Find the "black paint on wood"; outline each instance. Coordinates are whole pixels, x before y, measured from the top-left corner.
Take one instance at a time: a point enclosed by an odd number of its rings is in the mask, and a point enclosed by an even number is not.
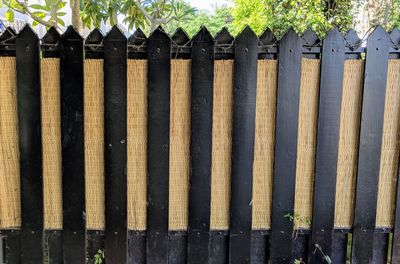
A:
[[[229,259],[230,263],[250,263],[251,249],[252,202],[253,165],[254,149],[255,127],[255,116],[256,104],[258,41],[256,34],[252,31],[250,27],[246,27],[235,39],[234,83],[233,106],[232,147],[232,165],[230,211],[230,226]]]
[[[0,36],[0,56],[14,56],[16,55],[15,44],[15,38],[17,34],[16,33],[11,27],[7,27],[5,31]]]
[[[288,263],[292,260],[291,253],[292,253],[291,244],[293,229],[293,222],[284,216],[288,214],[293,215],[294,211],[295,178],[296,172],[297,143],[298,129],[298,118],[301,70],[301,39],[292,29],[281,39],[280,44],[277,101],[275,149],[275,156],[273,188],[272,213],[272,220],[270,248],[270,259],[271,263]]]
[[[90,33],[86,39],[85,42],[85,58],[88,59],[99,59],[103,58],[104,49],[103,42],[104,37],[101,31],[97,28],[90,32]]]
[[[298,233],[300,234],[295,234],[293,239],[292,242],[292,256],[293,260],[299,260],[307,263],[308,256],[309,250],[309,240],[310,236],[307,234],[302,234]],[[290,262],[286,262],[284,263],[288,263]],[[324,262],[319,262],[322,263]]]
[[[315,31],[310,27],[303,33],[304,34],[300,37],[302,38],[302,42],[303,46],[310,47],[314,46],[319,43],[319,39]]]
[[[83,89],[83,39],[70,25],[60,39],[61,47],[60,57],[61,83],[61,115],[62,149],[62,179],[63,201],[63,253],[64,263],[85,263],[86,259],[85,249],[86,245],[85,202],[84,156],[84,142]]]
[[[400,172],[398,168],[397,186],[396,203],[394,218],[394,224],[393,228],[394,228],[393,232],[392,249],[392,254],[391,259],[392,257],[392,263],[400,263],[400,183],[399,174]]]
[[[260,45],[272,45],[276,43],[277,39],[276,37],[271,30],[272,29],[266,28],[263,33],[259,36]]]
[[[105,119],[105,193],[106,209],[105,254],[107,257],[107,263],[111,263],[122,264],[127,262],[127,39],[116,25],[114,26],[104,39],[104,85]]]
[[[251,251],[251,262],[252,264],[256,264],[261,263],[259,264],[267,263],[268,257],[267,250],[268,252],[268,244],[269,236],[268,236],[266,231],[264,230],[253,230],[252,233],[252,237],[251,246],[252,244]]]
[[[229,240],[229,233],[228,231],[224,231],[212,230],[210,233],[210,256],[209,263],[212,264],[221,264],[228,263]]]
[[[332,251],[332,255],[328,255],[333,263],[346,263],[347,244],[348,238],[348,234],[347,234],[343,232],[337,232],[337,231],[333,233]]]
[[[23,263],[39,263],[43,262],[43,203],[42,160],[41,114],[40,70],[39,43],[39,38],[29,25],[26,25],[16,38],[16,56],[17,78],[18,114],[19,142],[20,164],[21,215],[21,258]]]
[[[260,47],[264,47],[265,45],[267,48],[266,52],[271,52],[274,48],[276,49],[277,38],[269,28],[266,28],[263,33],[259,36],[259,43]],[[276,52],[274,53],[267,53],[265,54],[259,53],[258,58],[261,59],[277,59],[277,54]]]
[[[145,46],[147,42],[147,38],[146,36],[140,28],[139,28],[129,37],[128,42],[128,58],[131,59],[147,59],[147,55],[144,51],[144,46]]]
[[[169,146],[170,102],[170,71],[171,41],[169,37],[161,28],[157,28],[151,35],[147,41],[148,45],[148,121],[147,125],[148,131],[147,164],[147,198],[148,202],[147,213],[147,235],[146,254],[148,263],[168,263],[168,213],[169,205],[168,201],[169,197]]]
[[[187,232],[185,231],[170,231],[169,233],[168,256],[168,263],[184,264],[188,263],[187,260]]]
[[[364,86],[362,105],[360,137],[357,178],[354,221],[353,230],[352,263],[357,264],[361,264],[373,263],[373,255],[376,214],[376,210],[380,165],[383,125],[386,90],[386,81],[388,65],[389,51],[389,37],[382,27],[378,26],[368,38],[367,47]]]
[[[146,262],[146,231],[135,231],[129,230],[128,233],[128,263],[143,264],[147,263]]]
[[[191,98],[191,109],[190,164],[189,212],[188,255],[188,263],[208,263],[209,255],[210,225],[211,189],[211,164],[212,142],[212,123],[213,101],[214,61],[214,45],[213,38],[205,27],[202,27],[200,31],[195,35],[192,41]]]
[[[4,233],[6,238],[5,241],[4,253],[5,257],[5,263],[8,264],[18,264],[22,263],[21,260],[21,231],[19,230],[7,230],[2,233]]]
[[[346,34],[344,38],[345,39],[345,43],[347,50],[348,51],[353,52],[355,53],[347,53],[346,55],[346,59],[360,59],[360,52],[357,52],[357,49],[361,46],[362,42],[362,41],[359,37],[356,31],[352,29],[350,29]]]
[[[310,258],[310,263],[321,263],[323,256],[315,250],[315,246],[319,246],[324,249],[325,255],[332,256],[332,250],[334,226],[335,196],[337,168],[339,133],[341,106],[344,62],[344,40],[337,28],[335,26],[329,33],[323,43],[320,84],[317,142],[316,151],[316,164],[314,180],[314,193],[311,246],[309,254]]]
[[[224,53],[228,50],[233,50],[234,44],[234,37],[231,35],[226,27],[223,27],[216,35],[214,38],[215,42],[215,45],[217,45],[222,49],[220,50],[216,50],[215,57],[215,59],[219,60],[220,59],[234,59],[234,54],[232,53]],[[221,53],[217,51],[222,51],[223,53]]]
[[[59,57],[60,55],[60,47],[59,45],[60,35],[57,30],[53,27],[51,27],[42,38],[42,42],[41,46],[43,58],[50,58]]]
[[[178,46],[187,45],[190,41],[190,39],[185,31],[180,27],[174,32],[174,33],[171,38],[173,44],[180,45]]]
[[[374,236],[373,255],[373,261],[370,263],[379,264],[387,264],[388,250],[389,234],[387,233],[383,233],[375,232]],[[395,262],[390,262],[393,263],[397,263]]]
[[[89,263],[94,263],[95,255],[99,253],[99,250],[104,250],[105,246],[105,238],[104,231],[96,230],[88,230],[87,233],[87,247],[86,251],[88,262]]]
[[[44,233],[44,242],[45,254],[44,253],[45,262],[43,263],[56,264],[63,263],[63,253],[62,236],[62,231],[60,230],[45,230]]]
[[[182,28],[178,28],[174,33],[171,38],[172,42],[172,46],[175,51],[173,52],[172,57],[174,59],[189,59],[192,57],[191,56],[190,52],[183,52],[186,48],[190,46],[190,39],[187,34]]]

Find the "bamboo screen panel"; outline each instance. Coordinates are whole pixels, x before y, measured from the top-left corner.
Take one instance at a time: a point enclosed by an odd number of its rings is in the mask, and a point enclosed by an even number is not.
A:
[[[314,59],[307,59],[303,58],[301,68],[301,79],[298,124],[297,156],[296,165],[296,179],[294,217],[294,224],[295,228],[310,228],[310,223],[312,216],[313,192],[313,188],[315,161],[315,154],[317,127],[318,104],[319,96],[320,60]]]
[[[343,88],[340,120],[340,124],[338,153],[337,174],[335,209],[335,227],[342,228],[351,228],[353,221],[353,217],[355,193],[355,183],[357,172],[357,165],[359,138],[359,134],[361,107],[361,99],[363,86],[364,70],[364,60],[346,60],[344,66]]]
[[[376,227],[392,227],[394,219],[394,211],[396,191],[397,173],[399,149],[399,131],[400,109],[400,60],[389,60],[388,69],[386,94],[385,103],[384,122],[382,140],[381,159],[380,166],[378,199],[377,202],[377,206]]]
[[[232,124],[233,90],[233,60],[216,60],[214,67],[214,80],[213,103],[212,150],[211,203],[210,228],[216,230],[227,230],[229,227],[229,213],[230,191],[231,163],[231,156]]]
[[[60,113],[61,109],[60,100],[60,60],[57,58],[46,58],[41,60],[41,97],[42,131],[43,172],[44,212],[44,225],[46,229],[62,229],[62,178],[61,149],[61,126]]]
[[[87,229],[103,230],[105,227],[105,196],[104,173],[104,98],[103,59],[86,59],[84,63],[84,134],[85,156],[85,180],[86,210],[86,225]]]
[[[17,104],[16,69],[16,59],[11,57],[0,57],[0,101],[1,99],[0,109],[1,113],[0,118],[0,142],[1,150],[0,173],[0,228],[15,228],[21,226],[20,190],[19,157],[18,123]]]
[[[127,72],[128,76],[127,83],[127,107],[128,137],[127,144],[128,162],[127,166],[128,198],[128,229],[133,230],[142,231],[146,229],[147,189],[147,136],[147,60],[128,60]]]
[[[189,169],[189,165],[190,121],[190,94],[191,64],[191,60],[178,60],[176,59],[171,61],[170,112],[170,141],[169,164],[169,230],[186,230],[188,225]]]
[[[254,150],[253,179],[253,197],[252,220],[252,229],[266,229],[270,228],[271,222],[272,192],[273,167],[274,163],[275,126],[276,101],[277,85],[277,60],[258,60],[257,91],[256,104],[256,122]]]

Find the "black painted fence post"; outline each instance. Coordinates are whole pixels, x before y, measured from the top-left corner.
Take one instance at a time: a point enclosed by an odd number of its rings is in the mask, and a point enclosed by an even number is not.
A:
[[[294,215],[294,207],[295,187],[298,129],[298,119],[300,90],[301,70],[302,48],[301,39],[293,29],[290,29],[280,41],[278,60],[278,80],[277,101],[276,120],[275,153],[272,207],[272,218],[270,248],[270,259],[271,263],[288,263],[292,261],[292,247],[291,242],[293,238],[293,223],[286,215]]]
[[[69,26],[66,31],[61,37],[60,65],[61,77],[61,121],[62,143],[62,179],[63,201],[63,256],[65,264],[74,263],[72,264],[86,263],[86,256],[85,252],[86,246],[85,200],[84,145],[83,86],[83,39],[75,30],[72,26]]]
[[[389,36],[382,27],[378,26],[368,38],[366,56],[364,87],[362,105],[360,136],[355,207],[353,230],[352,263],[357,264],[362,264],[373,263],[376,213],[381,154],[382,138],[387,76],[389,53]]]
[[[22,263],[39,263],[43,262],[43,192],[42,171],[41,118],[40,73],[39,38],[29,25],[26,25],[16,38],[16,55],[17,77],[19,143],[20,158],[21,198],[21,220],[22,224],[21,233],[21,259]]]
[[[148,130],[147,165],[147,195],[148,199],[147,216],[147,230],[146,253],[147,263],[168,263],[168,241],[169,179],[169,141],[170,109],[170,97],[171,39],[159,26],[150,36],[147,41],[148,45],[148,120],[147,126]]]
[[[212,37],[206,28],[202,27],[192,40],[191,98],[191,107],[190,168],[189,209],[188,259],[188,263],[209,263],[210,222],[211,194],[211,164],[212,142],[212,125],[213,103],[214,60],[214,42]]]
[[[116,25],[104,38],[104,76],[105,130],[105,164],[106,230],[105,252],[107,263],[116,264],[122,264],[127,263],[127,156],[127,55],[127,39]]]
[[[251,250],[252,206],[253,163],[254,151],[255,125],[256,95],[257,81],[258,37],[248,26],[235,39],[234,85],[233,104],[232,150],[232,167],[231,190],[230,213],[230,226],[229,259],[229,263],[250,263]]]
[[[323,43],[320,84],[319,110],[318,119],[318,126],[316,152],[316,164],[314,182],[314,193],[311,246],[309,250],[310,263],[320,263],[325,261],[325,255],[333,259],[333,248],[334,226],[336,183],[338,153],[339,133],[341,108],[343,75],[344,65],[345,49],[344,40],[337,28],[335,26],[328,34]],[[322,248],[324,255],[318,250],[314,250],[318,247]]]

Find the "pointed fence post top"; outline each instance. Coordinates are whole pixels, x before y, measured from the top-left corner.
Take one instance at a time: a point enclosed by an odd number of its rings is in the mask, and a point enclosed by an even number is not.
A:
[[[303,45],[307,46],[311,46],[316,45],[319,41],[319,39],[315,31],[310,27],[303,33],[302,38]]]
[[[143,31],[139,28],[128,38],[128,40],[129,44],[136,45],[140,45],[144,44],[147,40],[147,38]]]
[[[258,39],[258,37],[255,33],[251,28],[251,27],[247,25],[236,37],[235,39]]]
[[[70,25],[71,26],[68,26],[66,30],[61,36],[61,40],[82,40],[83,42],[83,37],[76,31],[74,27]]]
[[[26,24],[20,32],[18,33],[17,38],[29,38],[37,40],[39,39],[37,34],[36,33],[31,27],[29,24]]]
[[[368,46],[368,42],[372,40],[377,41],[386,41],[390,40],[389,34],[386,31],[382,26],[378,25],[379,26],[376,26],[372,33],[368,36],[367,40],[367,44]]]
[[[231,44],[234,40],[234,38],[230,33],[226,27],[224,27],[216,34],[215,38],[214,38],[217,44]]]
[[[7,27],[5,31],[0,35],[0,42],[5,43],[15,43],[15,38],[17,34],[16,33],[11,27]]]
[[[400,44],[400,30],[398,28],[394,28],[390,33],[391,42],[392,41],[394,46],[398,48],[398,47]]]
[[[50,27],[49,29],[43,37],[42,40],[43,43],[50,44],[55,44],[59,41],[61,36],[60,34],[55,27]]]
[[[276,36],[273,33],[270,28],[266,28],[263,33],[259,36],[260,44],[263,45],[273,45],[277,40]]]
[[[114,40],[119,41],[117,40],[127,41],[127,39],[123,32],[122,31],[119,27],[120,26],[114,25],[111,29],[106,35],[104,38],[105,41],[110,41]]]
[[[290,28],[283,36],[280,41],[280,46],[283,43],[289,42],[290,43],[294,41],[299,42],[300,45],[301,43],[300,41],[301,39],[298,33],[292,28]]]
[[[85,42],[89,44],[97,44],[101,43],[104,38],[104,36],[102,32],[98,28],[94,28],[96,29],[92,30],[86,39],[86,41]]]
[[[199,41],[210,42],[214,42],[214,40],[212,36],[208,30],[205,26],[202,26],[198,32],[193,36],[192,41],[192,42]]]
[[[361,44],[361,40],[357,33],[354,29],[350,29],[346,34],[344,38],[346,43],[346,46],[352,50],[357,49]]]
[[[158,39],[161,40],[167,40],[171,41],[171,39],[170,37],[164,30],[161,26],[158,26],[150,35],[148,38],[148,40]]]
[[[185,31],[180,27],[174,32],[174,34],[172,36],[172,41],[176,44],[181,46],[182,45],[188,44],[190,41],[190,39]]]

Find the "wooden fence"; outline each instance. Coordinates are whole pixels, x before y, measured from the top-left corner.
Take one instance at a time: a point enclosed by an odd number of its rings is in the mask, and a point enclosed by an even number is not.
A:
[[[234,39],[225,28],[213,38],[204,27],[190,40],[180,28],[171,38],[159,27],[148,38],[138,29],[129,39],[115,26],[105,37],[96,29],[85,40],[70,26],[62,36],[52,27],[41,41],[27,25],[18,35],[10,28],[0,36],[0,227],[3,239],[3,260],[7,263],[93,263],[104,249],[107,264],[144,263],[345,263],[347,257],[354,263],[400,263],[400,194],[398,186],[400,103],[400,33],[396,28],[389,35],[379,26],[369,35],[365,46],[353,30],[344,36],[334,27],[322,42],[311,29],[300,36],[290,29],[279,42],[268,29],[258,38],[248,26]]]

